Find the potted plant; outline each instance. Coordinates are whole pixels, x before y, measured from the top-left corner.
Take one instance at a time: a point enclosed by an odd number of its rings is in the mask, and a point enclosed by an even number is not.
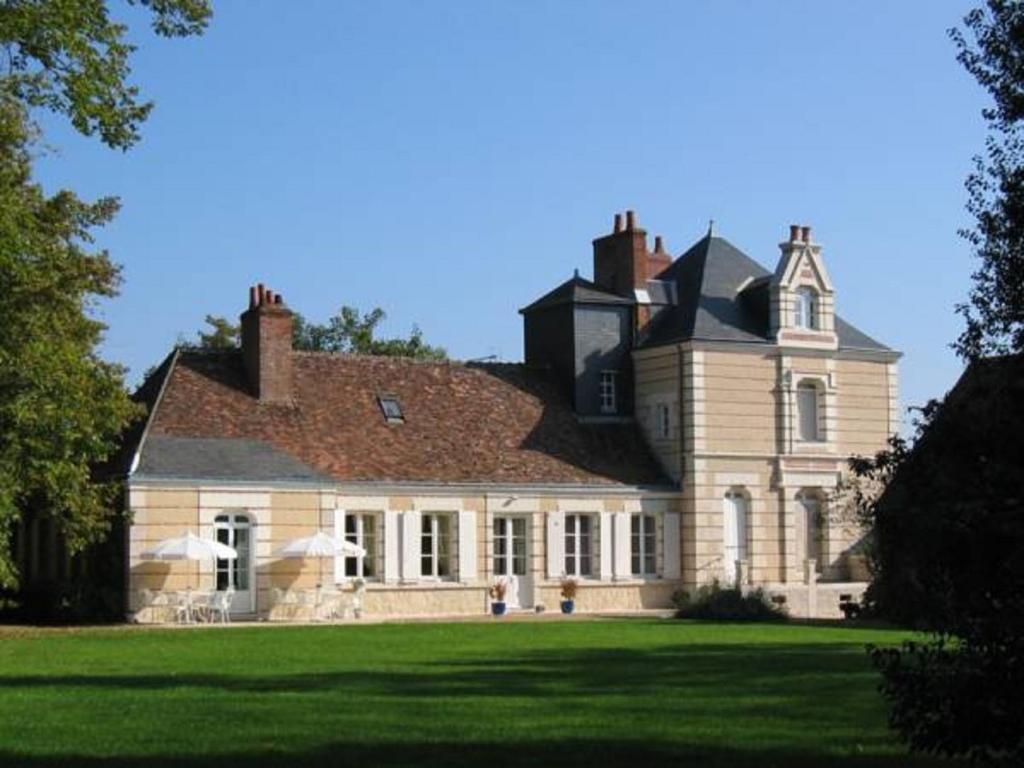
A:
[[[503,616],[506,612],[506,606],[505,599],[507,588],[507,582],[503,579],[499,579],[494,582],[489,589],[489,594],[491,601],[491,611],[494,616]]]
[[[575,598],[578,587],[576,579],[563,577],[561,581],[561,594],[562,598],[561,605],[561,610],[563,614],[573,614],[575,605]]]

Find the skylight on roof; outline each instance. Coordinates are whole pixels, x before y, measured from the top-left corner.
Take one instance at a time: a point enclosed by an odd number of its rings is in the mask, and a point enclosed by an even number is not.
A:
[[[404,416],[398,399],[392,395],[380,395],[378,398],[379,405],[386,420],[390,423],[399,423],[404,422]]]

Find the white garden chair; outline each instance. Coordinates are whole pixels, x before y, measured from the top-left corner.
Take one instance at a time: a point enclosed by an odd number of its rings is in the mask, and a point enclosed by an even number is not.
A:
[[[235,590],[230,586],[227,590],[214,592],[208,607],[211,622],[218,621],[221,623],[230,623],[230,608],[234,595]]]

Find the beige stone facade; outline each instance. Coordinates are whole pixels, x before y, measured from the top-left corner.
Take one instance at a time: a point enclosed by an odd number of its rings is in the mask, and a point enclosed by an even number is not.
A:
[[[174,487],[135,483],[130,488],[129,600],[132,617],[141,622],[168,620],[170,608],[149,606],[153,593],[187,590],[208,591],[216,586],[215,563],[199,561],[152,561],[145,556],[158,542],[190,530],[205,538],[216,538],[218,526],[242,516],[249,534],[248,551],[247,589],[236,593],[235,615],[274,620],[309,619],[309,611],[281,600],[285,593],[313,592],[320,583],[351,591],[355,576],[346,574],[344,558],[290,559],[278,555],[284,543],[322,531],[341,537],[346,514],[373,518],[375,525],[362,609],[369,616],[475,615],[489,611],[488,587],[507,573],[497,574],[496,519],[522,521],[524,566],[516,578],[520,610],[558,610],[560,583],[565,571],[563,532],[567,515],[590,520],[590,568],[578,576],[580,610],[623,610],[670,607],[672,593],[681,588],[679,500],[674,494],[640,492],[607,494],[531,493],[525,488],[513,493],[444,494],[407,489],[385,494],[350,493],[336,488]],[[444,574],[424,577],[422,520],[432,514],[450,521]],[[639,574],[632,573],[630,518],[636,514],[652,519],[655,527],[655,572]]]

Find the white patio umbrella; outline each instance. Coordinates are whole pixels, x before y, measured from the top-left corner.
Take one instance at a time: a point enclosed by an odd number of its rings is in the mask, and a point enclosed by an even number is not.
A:
[[[338,557],[363,557],[367,554],[365,549],[349,541],[330,536],[319,530],[314,536],[298,538],[284,544],[278,551],[279,555],[286,558],[320,558],[319,582],[322,583],[323,558]]]
[[[215,540],[201,538],[189,531],[183,536],[167,539],[160,542],[151,550],[143,554],[143,559],[166,560],[170,561],[183,560],[236,559],[238,555],[236,549]]]
[[[196,561],[220,559],[225,560],[237,559],[238,553],[234,548],[214,540],[201,538],[189,531],[184,536],[176,537],[161,541],[150,551],[143,553],[143,559],[170,561],[190,560]],[[190,584],[186,589],[186,610],[189,622],[191,622],[192,601],[191,594],[192,588]]]

